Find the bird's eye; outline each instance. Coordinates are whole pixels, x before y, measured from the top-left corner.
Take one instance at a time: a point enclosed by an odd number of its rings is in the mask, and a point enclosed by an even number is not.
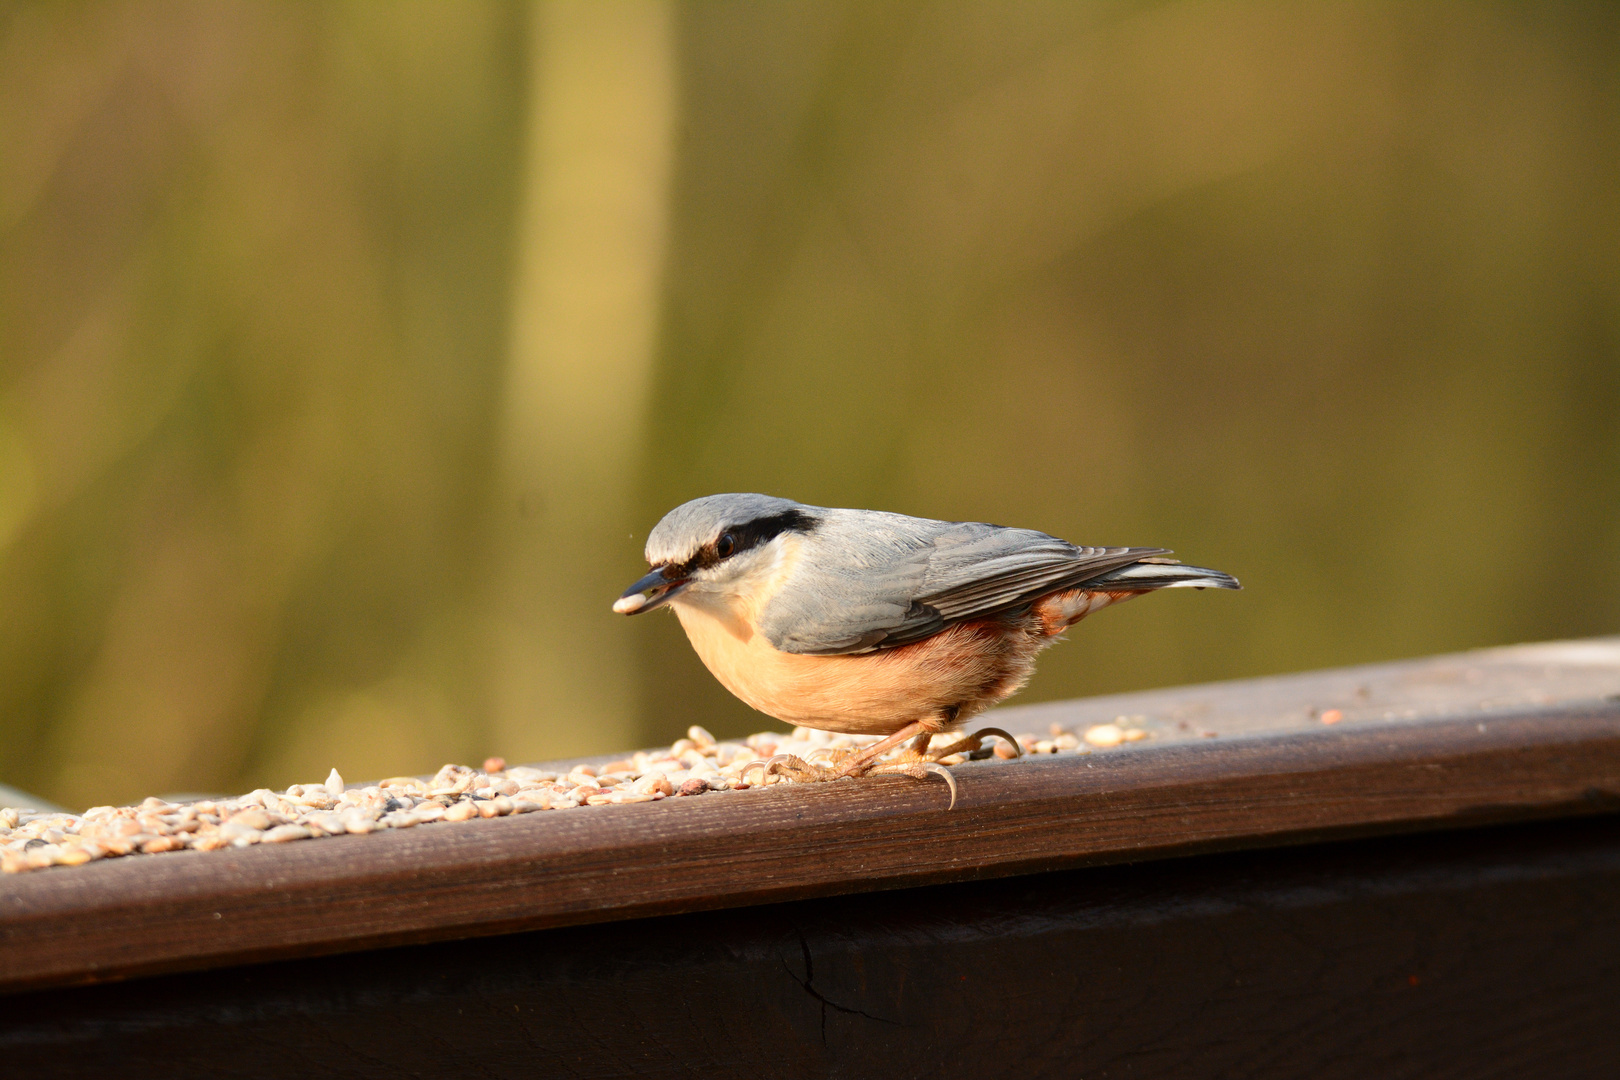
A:
[[[722,559],[729,557],[735,551],[735,540],[732,534],[728,532],[721,534],[717,542],[716,547],[717,556]]]

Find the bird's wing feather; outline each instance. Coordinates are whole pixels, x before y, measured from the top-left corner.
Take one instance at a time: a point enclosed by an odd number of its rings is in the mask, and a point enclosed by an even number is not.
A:
[[[896,647],[926,638],[957,622],[1004,613],[1139,559],[1165,553],[1160,548],[1078,547],[1043,533],[976,523],[949,523],[885,515],[884,529],[872,530],[872,522],[829,521],[816,538],[816,558],[801,562],[791,583],[762,612],[761,629],[778,650],[797,653],[833,655]]]

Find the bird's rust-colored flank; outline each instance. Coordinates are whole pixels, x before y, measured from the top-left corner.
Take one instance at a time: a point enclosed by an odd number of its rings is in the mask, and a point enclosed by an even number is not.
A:
[[[1088,615],[1108,606],[1142,595],[1141,591],[1072,589],[1054,593],[1036,600],[1031,607],[1032,615],[1039,620],[1041,632],[1048,638],[1056,637]]]

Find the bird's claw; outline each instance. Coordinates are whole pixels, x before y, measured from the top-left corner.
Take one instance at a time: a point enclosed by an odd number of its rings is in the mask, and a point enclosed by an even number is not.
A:
[[[987,736],[995,736],[1009,746],[1013,752],[1013,758],[1024,756],[1024,751],[1021,745],[1014,736],[1002,729],[991,727],[985,727],[977,730],[972,737],[976,741],[972,751],[977,751],[982,743],[983,738]]]

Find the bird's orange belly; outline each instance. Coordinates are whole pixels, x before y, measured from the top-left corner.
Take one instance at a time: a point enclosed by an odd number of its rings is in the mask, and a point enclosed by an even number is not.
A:
[[[791,724],[855,734],[889,734],[919,719],[949,717],[959,722],[1016,691],[1028,677],[1040,642],[1021,628],[995,623],[962,623],[923,641],[893,649],[847,656],[817,656],[779,652],[762,636],[725,622],[702,608],[679,603],[673,605],[696,652],[715,677],[732,693],[757,710]]]

